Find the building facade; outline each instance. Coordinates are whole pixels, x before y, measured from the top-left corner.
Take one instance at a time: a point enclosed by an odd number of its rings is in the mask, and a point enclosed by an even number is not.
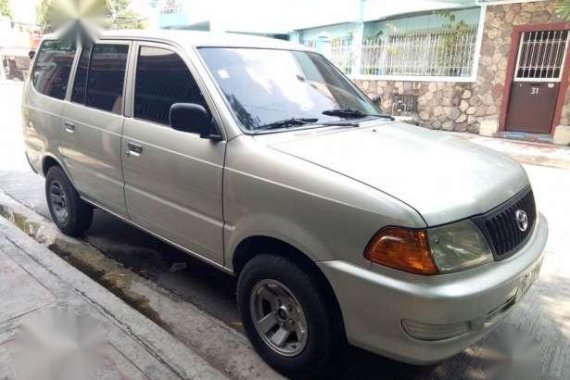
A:
[[[477,6],[463,3],[460,8],[395,16],[389,19],[360,23],[347,23],[342,26],[351,32],[342,34],[340,25],[297,31],[292,36],[307,45],[313,45],[331,58],[335,64],[351,77],[360,88],[372,98],[380,97],[383,112],[411,115],[421,125],[429,128],[489,134],[504,132],[552,134],[557,126],[570,124],[570,92],[568,88],[570,23],[557,17],[555,0],[541,1],[489,1]],[[316,34],[318,38],[309,39]]]

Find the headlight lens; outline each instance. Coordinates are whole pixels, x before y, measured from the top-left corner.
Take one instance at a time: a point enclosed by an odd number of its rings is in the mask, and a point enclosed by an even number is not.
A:
[[[363,255],[369,260],[377,264],[412,273],[428,275],[451,272],[469,268],[493,261],[493,256],[490,248],[485,238],[475,224],[469,220],[464,220],[459,222],[439,227],[427,229],[411,229],[400,227],[387,227],[380,230],[370,241]]]
[[[439,227],[428,229],[429,245],[435,262],[438,268],[442,272],[450,272],[476,266],[493,261],[492,252],[485,238],[475,224],[469,220],[463,220],[463,221]]]

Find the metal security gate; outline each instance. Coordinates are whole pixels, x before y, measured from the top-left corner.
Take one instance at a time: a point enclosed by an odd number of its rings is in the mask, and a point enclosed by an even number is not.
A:
[[[563,73],[570,34],[568,30],[549,30],[547,31],[532,31],[522,32],[519,44],[509,102],[506,121],[506,129],[510,131],[520,131],[538,133],[550,133],[552,126]]]

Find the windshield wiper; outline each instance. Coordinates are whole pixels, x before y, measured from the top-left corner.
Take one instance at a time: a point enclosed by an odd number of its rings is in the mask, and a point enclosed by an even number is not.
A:
[[[373,117],[386,118],[391,120],[395,120],[393,116],[384,114],[367,114],[355,109],[347,108],[343,108],[337,109],[326,110],[321,113],[328,116],[335,116],[345,118],[354,118]]]
[[[259,126],[256,130],[269,130],[282,128],[286,128],[303,125],[317,122],[319,118],[291,118],[277,121]]]

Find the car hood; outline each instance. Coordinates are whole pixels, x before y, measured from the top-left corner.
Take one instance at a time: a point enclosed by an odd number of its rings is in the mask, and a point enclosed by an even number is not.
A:
[[[433,131],[403,123],[394,122],[375,125],[368,127],[305,131],[297,133],[286,133],[292,138],[268,143],[273,149],[313,163],[354,179],[388,194],[406,203],[418,211],[429,226],[442,224],[486,212],[510,198],[530,183],[522,166],[509,157],[443,132]]]

